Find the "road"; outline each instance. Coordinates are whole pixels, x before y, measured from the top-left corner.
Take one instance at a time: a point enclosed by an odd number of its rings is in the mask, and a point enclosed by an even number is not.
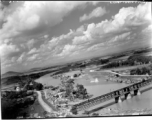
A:
[[[106,70],[103,72],[108,72],[116,75],[116,74],[120,76],[121,78],[121,76],[124,77],[151,77],[152,75],[132,75],[122,74],[115,72],[114,72],[110,70]],[[97,72],[101,72],[99,71],[94,71]]]
[[[116,75],[116,74],[120,76],[121,77],[127,77],[125,78],[129,77],[133,77],[131,78],[136,77],[142,77],[140,78],[152,77],[152,75],[128,75],[117,73],[112,71],[108,71],[108,72]]]
[[[36,91],[36,92],[38,95],[38,100],[40,104],[43,108],[44,110],[48,112],[52,112],[53,111],[51,107],[43,101],[41,92],[40,91]]]

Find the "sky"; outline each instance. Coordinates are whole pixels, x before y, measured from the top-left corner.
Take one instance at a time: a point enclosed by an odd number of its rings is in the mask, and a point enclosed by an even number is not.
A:
[[[21,1],[23,2],[0,3],[0,46],[1,68],[1,73],[9,71],[15,71],[19,72],[27,70],[33,68],[50,66],[74,61],[89,58],[96,56],[103,56],[128,50],[143,47],[152,46],[152,39],[151,34],[152,32],[151,3],[129,2],[131,3],[115,3],[95,1],[27,1]]]

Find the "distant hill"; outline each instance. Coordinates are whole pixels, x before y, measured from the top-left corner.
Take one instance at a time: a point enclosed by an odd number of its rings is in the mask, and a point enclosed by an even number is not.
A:
[[[3,74],[2,74],[1,78],[7,78],[5,77],[15,76],[23,74],[19,72],[9,71],[7,72]]]

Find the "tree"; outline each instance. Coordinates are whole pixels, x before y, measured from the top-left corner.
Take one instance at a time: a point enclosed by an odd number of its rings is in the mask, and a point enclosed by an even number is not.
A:
[[[74,83],[74,79],[71,79],[67,80],[67,81],[62,83],[65,88],[65,93],[66,91],[65,95],[67,98],[68,96],[70,100],[74,100],[73,92],[74,90],[74,85],[73,87]]]
[[[47,113],[45,110],[43,113],[44,117],[48,114]]]
[[[67,84],[66,88],[65,92],[66,90],[65,96],[68,96],[70,100],[74,100],[73,91],[74,89],[73,84]]]
[[[139,69],[139,68],[131,70],[130,73],[132,75],[136,75],[134,74],[141,75],[149,74],[150,76],[151,72],[150,74],[150,69],[145,67],[144,67],[142,68]]]
[[[88,97],[88,94],[86,88],[84,88],[84,86],[80,84],[77,84],[76,89],[77,87],[77,94],[76,94],[78,98],[79,98],[83,99]]]
[[[76,115],[77,114],[78,114],[77,108],[74,106],[72,106],[71,112]]]
[[[100,60],[101,64],[109,63],[108,62],[110,61],[107,59],[102,59]]]
[[[64,92],[66,90],[62,88],[61,87],[60,92]]]
[[[99,113],[93,113],[92,116],[99,116]]]
[[[25,118],[29,116],[28,113],[24,112],[23,114],[23,118]]]
[[[37,90],[42,90],[43,89],[43,85],[40,83],[33,82],[33,88]]]
[[[89,116],[90,114],[90,112],[86,110],[85,110],[83,114],[85,114]]]
[[[78,75],[76,74],[72,75],[75,77],[78,77]]]

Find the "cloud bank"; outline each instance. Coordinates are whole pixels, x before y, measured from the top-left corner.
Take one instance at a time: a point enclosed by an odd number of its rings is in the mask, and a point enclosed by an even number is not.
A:
[[[136,43],[145,44],[149,44],[152,30],[151,23],[151,4],[148,3],[144,4],[140,4],[136,7],[123,7],[119,10],[117,14],[111,16],[111,19],[106,19],[96,23],[83,24],[79,27],[74,29],[69,29],[68,33],[57,36],[52,37],[48,34],[43,33],[38,35],[37,38],[30,37],[30,39],[23,39],[25,38],[20,36],[30,36],[31,32],[33,33],[38,32],[43,32],[40,30],[46,30],[49,28],[53,29],[53,26],[62,23],[64,17],[69,16],[72,11],[75,10],[81,6],[88,4],[96,5],[98,3],[76,2],[38,2],[32,2],[28,1],[18,5],[12,5],[8,8],[4,8],[2,12],[0,12],[0,18],[2,25],[0,29],[0,47],[1,63],[3,68],[8,68],[12,66],[19,65],[26,67],[35,66],[45,64],[57,63],[69,60],[86,57],[88,55],[95,55],[99,55],[104,51],[103,53],[114,51],[114,48],[126,48],[123,46],[139,45]],[[81,16],[81,21],[85,22],[87,20],[94,18],[103,16],[106,12],[106,9],[100,7],[96,7],[92,12],[87,15],[84,14],[85,17]],[[99,51],[97,52],[92,54],[93,51]],[[19,37],[19,41],[17,38]],[[39,46],[36,44],[40,44]]]

